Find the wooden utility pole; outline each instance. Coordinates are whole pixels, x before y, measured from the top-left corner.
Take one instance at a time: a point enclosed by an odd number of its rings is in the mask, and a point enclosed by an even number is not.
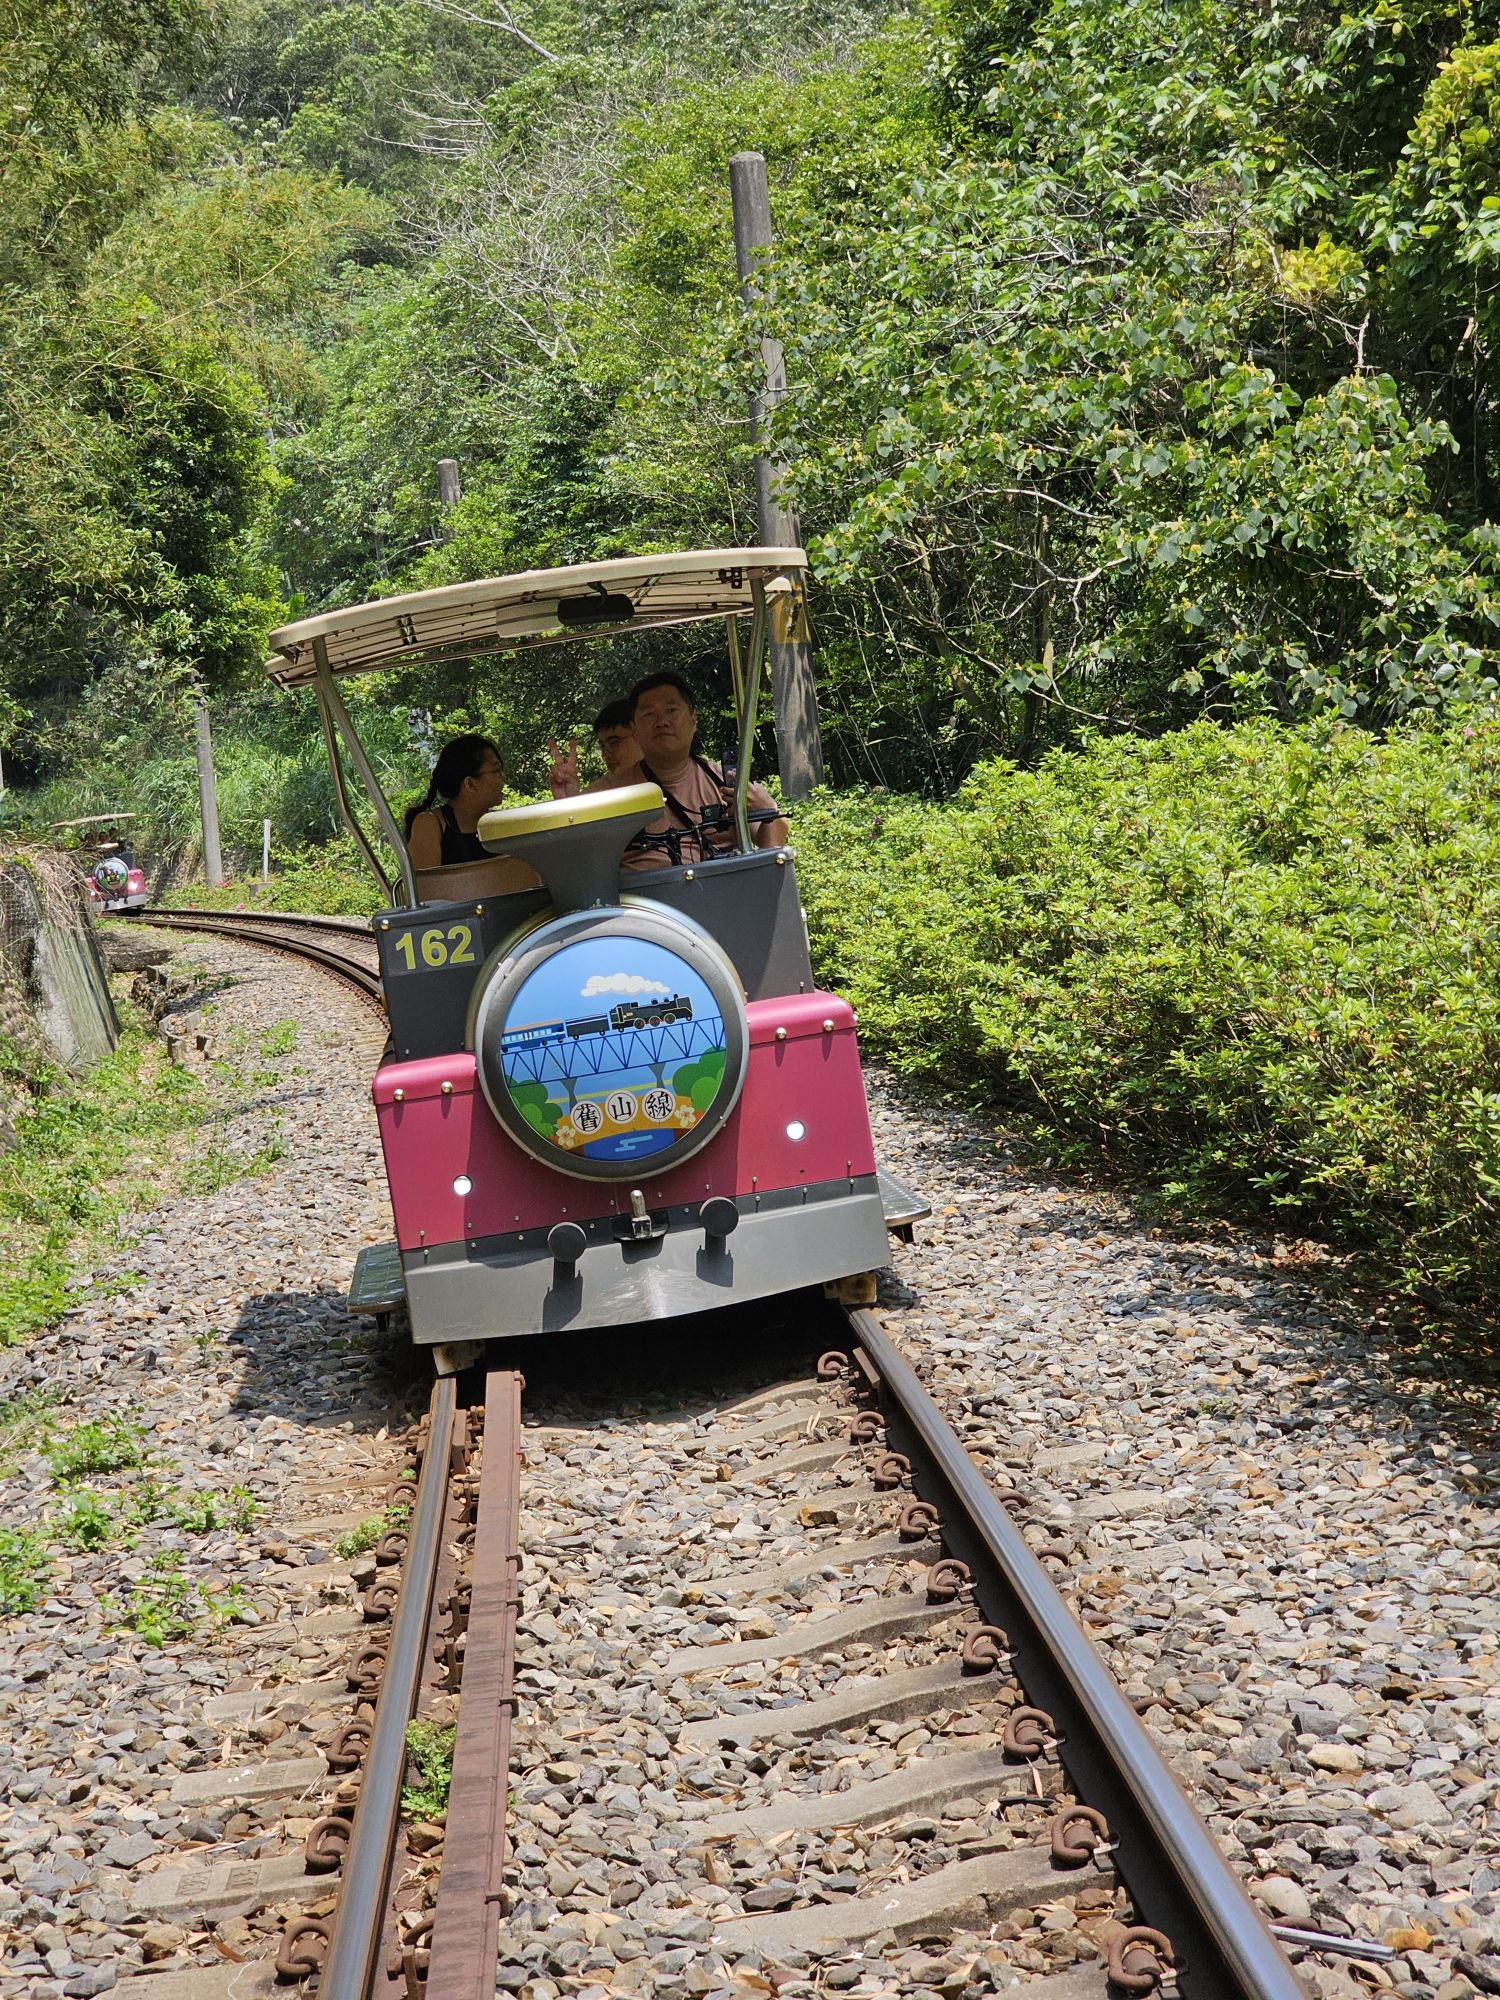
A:
[[[770,652],[781,786],[787,799],[805,798],[823,779],[822,751],[804,594],[799,576],[791,594],[772,598]],[[783,347],[780,340],[763,334],[760,344],[763,379],[750,396],[750,419],[757,450],[755,461],[759,542],[766,546],[799,546],[801,529],[795,515],[778,497],[786,476],[786,465],[767,456],[770,417],[787,391]],[[765,160],[758,152],[742,152],[730,159],[730,178],[737,265],[743,300],[752,312],[760,302],[757,267],[771,247],[772,234]]]
[[[457,505],[461,497],[461,486],[458,461],[452,458],[444,458],[437,461],[437,474],[440,505],[445,513]]]
[[[201,700],[195,707],[195,742],[199,784],[206,885],[216,889],[223,885],[219,821],[208,706]]]

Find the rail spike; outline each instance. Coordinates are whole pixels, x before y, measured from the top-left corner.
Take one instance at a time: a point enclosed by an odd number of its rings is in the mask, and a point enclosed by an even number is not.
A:
[[[1005,1723],[1002,1742],[1003,1753],[1009,1757],[1030,1761],[1043,1755],[1051,1742],[1056,1740],[1056,1727],[1053,1717],[1046,1711],[1032,1706],[1020,1706],[1012,1710]]]
[[[1080,1867],[1088,1861],[1097,1849],[1109,1843],[1110,1835],[1107,1819],[1098,1809],[1080,1804],[1072,1804],[1059,1811],[1048,1826],[1052,1857],[1055,1864],[1064,1867]]]
[[[434,1917],[427,1913],[414,1925],[404,1941],[400,1953],[400,1968],[407,2000],[425,2000],[428,1988],[428,1978]]]
[[[317,1874],[338,1872],[347,1854],[351,1830],[350,1819],[343,1814],[333,1813],[319,1818],[308,1831],[304,1847],[304,1865],[309,1873]]]
[[[1005,1629],[989,1624],[981,1624],[967,1630],[964,1635],[961,1656],[963,1670],[968,1673],[982,1674],[994,1670],[1010,1649],[1010,1643]]]
[[[292,1920],[285,1929],[275,1958],[275,1978],[280,1983],[294,1983],[307,1979],[321,1970],[331,1940],[331,1932],[327,1919],[303,1916]]]
[[[379,1690],[386,1667],[389,1648],[389,1633],[381,1633],[358,1652],[346,1671],[346,1685],[350,1692],[358,1694],[374,1694]]]
[[[398,1596],[398,1587],[392,1579],[376,1579],[364,1594],[361,1605],[362,1616],[365,1621],[373,1623],[387,1621],[392,1617]]]
[[[369,1747],[373,1725],[367,1718],[356,1717],[341,1724],[328,1746],[325,1755],[330,1771],[337,1773],[352,1772],[359,1768]]]
[[[940,1531],[941,1517],[937,1508],[930,1501],[914,1500],[906,1505],[900,1516],[898,1524],[898,1538],[904,1542],[922,1542],[930,1539]]]
[[[1169,1939],[1158,1930],[1139,1926],[1116,1931],[1108,1938],[1106,1964],[1109,1984],[1123,1994],[1135,1996],[1155,1993],[1165,1981],[1167,1970],[1175,1964],[1175,1955]]]
[[[925,1588],[927,1600],[933,1603],[953,1602],[972,1581],[970,1569],[966,1563],[953,1558],[944,1558],[931,1566],[927,1573]]]
[[[889,1451],[876,1461],[871,1474],[872,1484],[876,1490],[886,1491],[902,1487],[909,1483],[911,1467],[909,1458],[900,1452]]]

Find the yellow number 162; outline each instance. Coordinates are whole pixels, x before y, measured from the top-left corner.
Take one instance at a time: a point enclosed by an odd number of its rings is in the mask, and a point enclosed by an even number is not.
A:
[[[405,969],[412,972],[418,969],[418,953],[422,964],[429,968],[438,969],[445,966],[478,964],[472,927],[465,922],[445,927],[430,927],[419,932],[407,931],[399,934],[395,940],[395,948],[404,961]]]

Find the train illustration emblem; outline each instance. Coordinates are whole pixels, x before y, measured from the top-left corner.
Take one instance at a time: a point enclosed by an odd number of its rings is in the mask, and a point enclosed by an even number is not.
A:
[[[539,1136],[565,1154],[620,1162],[663,1152],[708,1115],[725,1084],[726,1045],[722,1015],[708,987],[688,961],[659,943],[617,935],[565,944],[532,973],[515,992],[497,1036],[505,1089],[516,1111]]]

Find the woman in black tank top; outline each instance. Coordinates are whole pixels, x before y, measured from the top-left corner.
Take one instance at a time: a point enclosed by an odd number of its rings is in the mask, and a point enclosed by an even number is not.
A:
[[[503,794],[503,761],[497,744],[479,734],[466,734],[450,740],[438,758],[425,798],[407,812],[404,829],[414,869],[419,871],[488,858],[476,830],[481,816],[499,805]]]

